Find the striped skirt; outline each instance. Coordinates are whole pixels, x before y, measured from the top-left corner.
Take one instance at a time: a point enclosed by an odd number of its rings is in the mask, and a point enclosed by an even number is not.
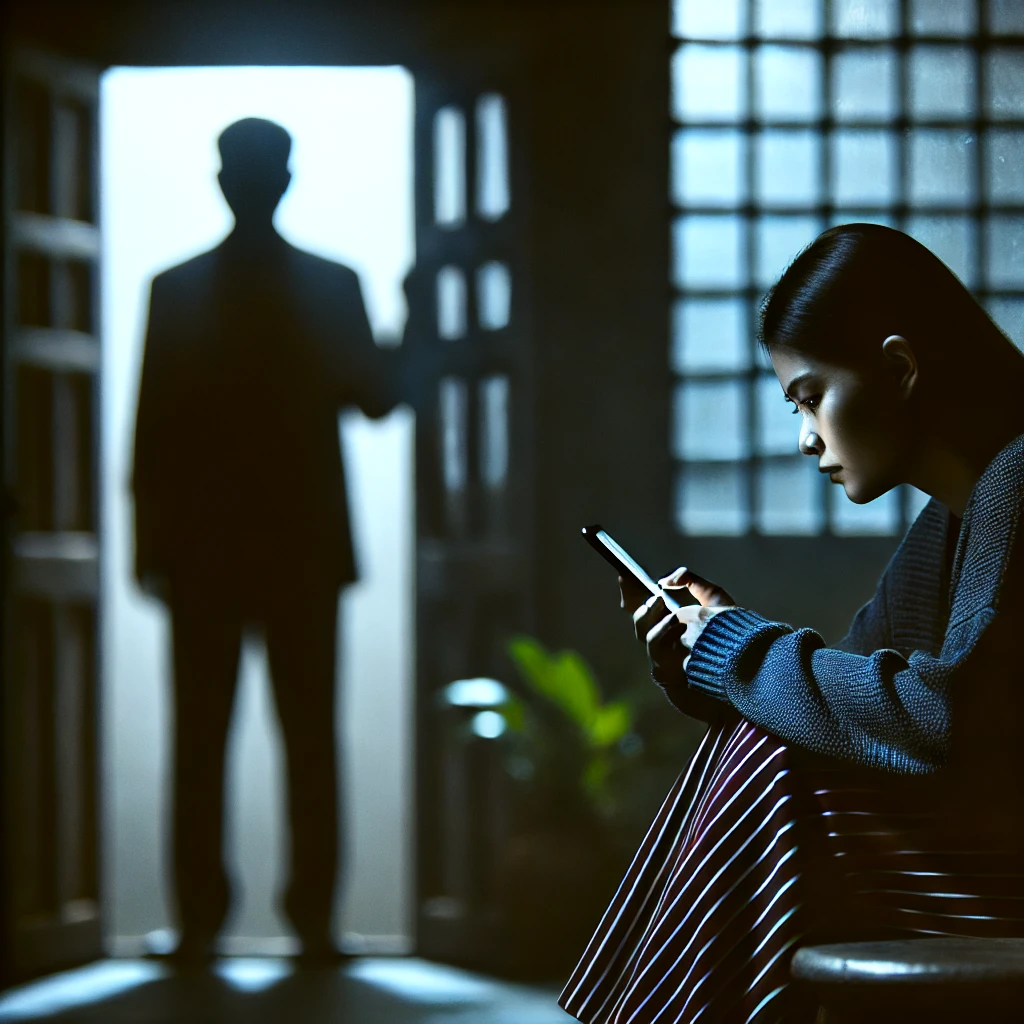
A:
[[[787,746],[746,721],[711,726],[688,767],[673,786],[558,1003],[584,1024],[677,1024],[685,1022],[733,1022],[814,1021],[815,1009],[789,981],[789,961],[799,943],[935,935],[1024,936],[1024,872],[1015,858],[972,846],[973,839],[948,826],[949,817],[884,780],[844,767],[811,767]]]

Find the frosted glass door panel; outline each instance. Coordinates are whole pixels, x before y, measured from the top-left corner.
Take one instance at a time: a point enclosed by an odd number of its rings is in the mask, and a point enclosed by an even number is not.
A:
[[[721,299],[684,299],[677,302],[673,312],[673,367],[682,374],[696,374],[718,372],[737,372],[745,370],[749,364],[749,339],[743,301],[735,298]]]
[[[672,62],[673,90],[673,114],[680,121],[705,121],[736,122],[746,115],[746,63],[742,49],[731,47],[716,47],[688,44],[677,50]]]
[[[672,31],[675,36],[709,39],[736,39],[743,35],[746,29],[746,19],[747,5],[746,0],[715,0],[714,4],[703,0],[672,0]]]
[[[767,130],[757,137],[756,168],[756,198],[762,205],[770,206],[806,207],[817,203],[821,196],[820,180],[821,140],[819,133],[808,131]]]
[[[755,113],[767,122],[778,121],[810,121],[819,117],[821,112],[821,91],[823,59],[820,53],[809,48],[766,45],[756,51],[754,62],[755,70]]]
[[[911,202],[917,205],[966,206],[974,203],[976,194],[974,173],[977,142],[976,136],[967,132],[918,129],[910,133],[908,191]]]
[[[963,47],[941,46],[919,46],[911,51],[908,64],[910,113],[918,119],[962,120],[973,116],[975,109],[975,89],[976,60],[973,52]]]
[[[836,204],[855,207],[859,204],[884,205],[892,203],[895,198],[897,167],[897,150],[894,136],[890,132],[866,130],[840,130],[832,135],[832,191]]]
[[[673,200],[680,205],[735,207],[745,200],[744,173],[747,146],[746,138],[737,131],[729,129],[696,129],[677,132],[673,140],[671,158]]]
[[[758,498],[755,524],[762,533],[780,535],[807,535],[820,533],[824,525],[824,513],[820,499],[821,479],[812,458],[797,455],[791,459],[766,462],[761,466],[758,478]]]
[[[676,284],[683,288],[735,288],[745,283],[745,222],[737,215],[683,217],[676,221],[673,232],[675,277]]]
[[[834,117],[840,121],[890,121],[897,114],[897,65],[895,52],[889,49],[869,49],[858,48],[837,52],[832,63],[832,103]]]
[[[823,28],[823,0],[757,0],[754,4],[754,31],[756,35],[768,39],[776,38],[813,40],[820,38]]]
[[[704,381],[694,380],[680,385],[675,392],[674,414],[676,439],[676,456],[686,460],[733,460],[743,458],[747,453],[747,406],[744,381]]]
[[[678,528],[685,534],[708,535],[740,535],[747,532],[749,526],[747,478],[741,466],[699,464],[686,467],[680,472],[676,505]]]

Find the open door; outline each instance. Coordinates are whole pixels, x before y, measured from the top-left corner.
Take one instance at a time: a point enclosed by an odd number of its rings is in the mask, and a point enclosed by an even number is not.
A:
[[[99,340],[98,335],[97,118],[98,74],[90,69],[42,54],[9,51],[5,63],[3,438],[2,724],[3,728],[2,869],[4,979],[21,978],[94,959],[102,954],[98,879],[98,763],[97,750],[98,580],[97,461]]]
[[[459,80],[417,74],[415,124],[417,262],[408,286],[410,313],[406,344],[437,347],[440,375],[418,415],[416,431],[417,556],[417,952],[431,958],[494,967],[504,962],[502,917],[495,873],[507,824],[507,803],[493,737],[473,725],[488,697],[453,699],[449,684],[461,680],[501,679],[509,669],[504,649],[510,634],[530,627],[531,549],[530,368],[523,248],[526,208],[518,147],[516,94],[513,82],[492,72]]]

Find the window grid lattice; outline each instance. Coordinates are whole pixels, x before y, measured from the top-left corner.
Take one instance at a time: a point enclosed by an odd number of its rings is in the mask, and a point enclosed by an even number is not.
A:
[[[921,506],[921,496],[907,487],[865,506],[854,506],[796,450],[797,420],[789,420],[789,446],[784,448],[781,390],[755,343],[757,308],[765,291],[804,245],[828,225],[863,220],[887,223],[919,238],[948,263],[1019,346],[1024,342],[1024,240],[1024,12],[994,0],[735,0],[707,6],[702,0],[676,0],[673,12],[672,101],[673,363],[676,375],[673,446],[678,468],[676,519],[681,532],[692,534],[891,534],[903,531]],[[758,29],[794,12],[805,19],[787,34]]]

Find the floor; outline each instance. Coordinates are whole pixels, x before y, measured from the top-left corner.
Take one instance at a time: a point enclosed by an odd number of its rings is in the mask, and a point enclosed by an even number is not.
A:
[[[271,1024],[510,1024],[564,1024],[572,1020],[555,1005],[556,989],[500,981],[467,971],[412,958],[364,958],[336,970],[296,972],[286,958],[237,958],[221,959],[211,971],[175,974],[154,962],[127,959],[107,960],[0,993],[0,1021],[53,1021],[65,1024]]]

